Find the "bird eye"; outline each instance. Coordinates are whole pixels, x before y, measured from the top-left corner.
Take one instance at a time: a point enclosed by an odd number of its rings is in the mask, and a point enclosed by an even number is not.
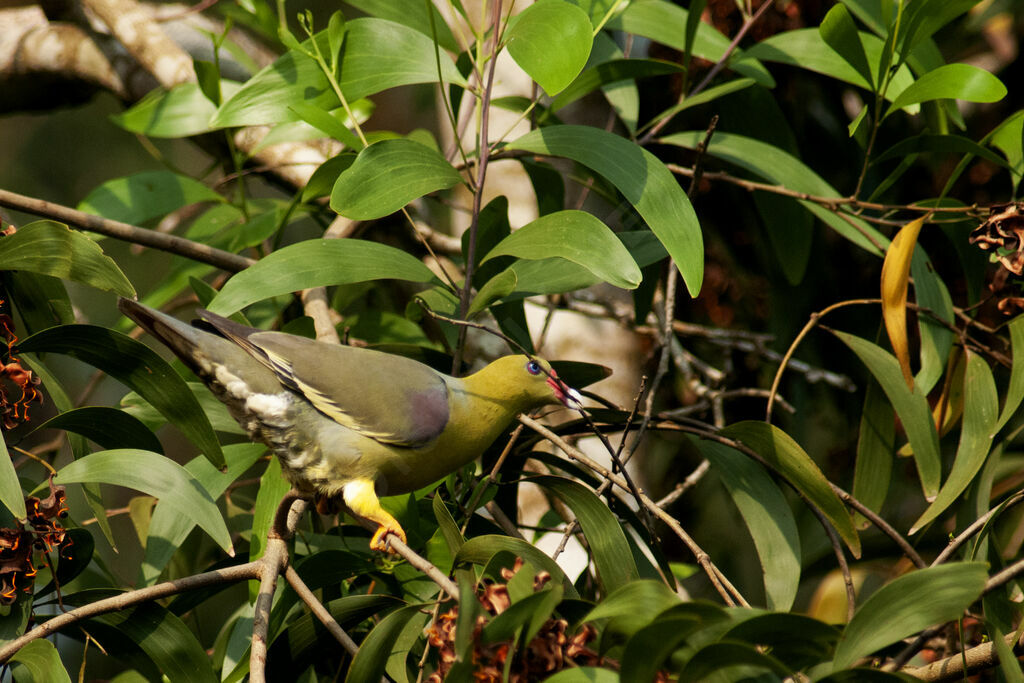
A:
[[[539,363],[535,360],[531,360],[526,364],[526,368],[529,373],[533,375],[537,375],[541,373],[541,368]]]

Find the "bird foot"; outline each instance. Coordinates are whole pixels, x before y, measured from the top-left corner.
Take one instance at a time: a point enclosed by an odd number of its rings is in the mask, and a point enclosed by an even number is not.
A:
[[[407,539],[405,532],[397,523],[390,525],[381,524],[370,540],[370,547],[371,549],[394,554],[395,552],[391,547],[389,542],[388,535],[392,534],[403,543],[406,543]]]

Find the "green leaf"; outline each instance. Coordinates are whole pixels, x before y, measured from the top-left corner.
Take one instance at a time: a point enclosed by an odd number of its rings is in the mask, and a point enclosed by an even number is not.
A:
[[[925,74],[899,92],[885,116],[888,116],[897,110],[918,103],[939,99],[955,99],[973,102],[994,102],[1002,99],[1007,93],[1006,86],[995,76],[987,71],[971,65],[955,63],[941,66]]]
[[[795,191],[826,198],[842,198],[841,194],[811,169],[796,157],[773,145],[749,137],[717,131],[712,138],[706,152],[710,156],[722,159],[748,171],[771,183],[778,184]],[[847,215],[842,217],[815,202],[799,201],[801,205],[842,236],[868,252],[881,256],[889,240],[868,223],[856,217]],[[689,149],[695,149],[705,135],[704,131],[690,131],[674,134],[658,139],[661,143],[680,146]]]
[[[471,317],[490,306],[494,302],[512,293],[516,288],[518,279],[514,270],[509,269],[501,272],[488,280],[473,298],[466,314]]]
[[[56,480],[59,484],[76,483],[101,483],[129,487],[160,499],[159,505],[164,505],[201,527],[228,553],[233,553],[230,535],[221,514],[212,498],[189,472],[173,461],[159,454],[133,449],[118,449],[97,452],[70,463],[59,471]]]
[[[598,579],[604,592],[608,593],[639,578],[637,568],[621,525],[616,517],[600,499],[586,486],[566,478],[553,476],[540,476],[528,480],[551,491],[572,509],[587,541],[597,570]]]
[[[562,584],[566,597],[578,599],[579,595],[557,563],[536,547],[520,539],[498,535],[476,536],[466,541],[455,555],[454,563],[457,568],[460,563],[467,563],[486,565],[494,555],[500,552],[509,552],[550,573],[554,580]]]
[[[590,54],[593,41],[591,21],[585,11],[565,0],[539,0],[518,14],[512,21],[508,30],[506,44],[509,53],[519,66],[550,96],[556,95],[574,80],[586,64]],[[556,44],[558,49],[552,49]]]
[[[419,0],[345,0],[346,4],[350,5],[369,15],[405,25],[430,37],[436,32],[439,45],[448,52],[457,53],[461,50],[449,27],[438,10],[431,4],[429,8],[433,15],[433,22],[427,12],[427,5]]]
[[[933,625],[957,619],[968,606],[978,598],[984,588],[987,576],[987,564],[979,562],[947,564],[913,571],[898,578],[874,592],[859,608],[845,630],[835,652],[834,670],[847,668],[860,658]]]
[[[1024,315],[1019,315],[1009,322],[1007,326],[1010,333],[1013,361],[1010,380],[1006,393],[1004,404],[993,431],[998,432],[1016,412],[1024,396]]]
[[[185,382],[209,420],[213,429],[218,432],[241,435],[245,433],[230,414],[225,404],[218,400],[205,385],[197,381]],[[120,401],[121,409],[126,413],[138,419],[150,429],[155,432],[158,428],[166,423],[166,419],[136,392],[129,392]]]
[[[418,605],[409,605],[393,612],[380,621],[367,636],[362,643],[350,666],[345,681],[355,683],[380,680],[395,642],[409,620],[415,616],[422,608]]]
[[[78,210],[137,225],[160,218],[184,206],[207,201],[222,202],[224,197],[189,177],[163,170],[143,172],[107,181],[96,187],[78,205]]]
[[[129,109],[111,117],[115,123],[128,131],[156,138],[179,138],[197,135],[211,130],[210,121],[217,110],[217,106],[204,95],[198,83],[191,82],[178,85],[169,90],[154,90]],[[229,98],[241,88],[241,84],[233,81],[221,80],[220,87],[223,98]]]
[[[71,680],[62,662],[56,647],[48,640],[38,639],[28,643],[11,656],[13,680],[17,683],[71,683]]]
[[[893,409],[879,384],[871,378],[868,383],[860,420],[853,488],[853,495],[871,510],[878,512],[884,502],[889,489],[892,471],[895,436],[895,423]]]
[[[967,363],[964,385],[964,413],[960,440],[952,469],[936,498],[909,530],[912,535],[937,517],[958,499],[981,469],[989,452],[995,432],[999,407],[995,382],[990,369],[984,358],[966,349]]]
[[[709,679],[711,674],[732,667],[741,667],[746,674],[747,668],[767,670],[783,677],[789,677],[793,674],[786,666],[773,657],[763,653],[756,647],[745,643],[722,641],[708,644],[697,650],[690,658],[680,674],[680,680],[696,681]]]
[[[852,17],[844,5],[836,4],[826,15],[818,28],[822,39],[852,67],[872,89],[874,78],[865,51],[855,24]]]
[[[684,614],[673,616],[660,615],[655,621],[636,632],[627,642],[622,657],[621,675],[627,681],[657,681],[657,674],[672,654],[697,630],[705,626],[696,615]]]
[[[656,59],[614,59],[597,64],[583,72],[551,102],[550,109],[554,113],[560,109],[605,85],[609,85],[662,75],[682,73],[683,69],[680,65]]]
[[[879,383],[898,415],[909,438],[925,497],[932,501],[938,493],[941,474],[938,437],[927,400],[916,385],[912,392],[903,380],[899,364],[895,357],[873,343],[853,335],[833,330],[836,335],[853,350]]]
[[[759,60],[776,62],[816,72],[868,90],[873,90],[870,81],[865,78],[825,41],[821,33],[812,27],[779,33],[757,43],[746,52],[748,56]],[[869,64],[879,65],[885,45],[882,40],[871,34],[857,33]],[[908,67],[903,66],[895,73],[885,98],[892,99],[891,93],[907,86],[914,80]]]
[[[705,22],[699,22],[691,46],[686,42],[689,13],[685,9],[664,0],[636,0],[628,5],[625,10],[613,17],[605,26],[609,29],[615,29],[645,37],[684,53],[688,53],[714,63],[720,61],[730,47],[730,39]],[[752,78],[765,87],[772,88],[776,83],[763,65],[738,48],[731,53],[728,63],[729,68],[747,77]]]
[[[346,124],[324,109],[304,102],[297,102],[290,106],[302,120],[331,137],[341,142],[347,147],[357,150],[362,149],[364,145],[355,134],[351,132]]]
[[[766,613],[750,615],[747,609],[748,614],[735,616],[743,620],[721,635],[722,639],[740,640],[757,646],[794,670],[807,668],[828,659],[839,637],[838,629],[821,621],[800,614],[782,613]]]
[[[70,546],[73,550],[68,554],[58,553],[56,569],[56,580],[52,579],[43,587],[36,590],[35,595],[36,599],[47,594],[60,586],[64,586],[84,572],[92,562],[95,548],[95,544],[92,534],[84,528],[67,528],[65,531],[66,537],[70,542]]]
[[[151,601],[128,611],[117,612],[93,618],[98,621],[113,626],[140,647],[169,681],[187,681],[199,683],[215,683],[218,679],[213,672],[212,663],[193,633],[183,621],[165,608]]]
[[[901,159],[911,154],[919,153],[934,152],[945,154],[969,154],[981,157],[1000,167],[1009,168],[1008,164],[1003,158],[969,138],[956,135],[945,135],[921,134],[900,141],[872,160],[873,165],[889,159]]]
[[[156,581],[167,564],[184,542],[196,524],[194,520],[177,514],[173,508],[157,505],[150,520],[147,541],[145,545],[145,558],[140,567],[141,584],[148,585]],[[226,472],[218,471],[202,455],[192,459],[183,467],[214,500],[218,499],[236,479],[248,470],[267,450],[262,444],[242,443],[224,446],[224,453],[228,468]]]
[[[635,289],[641,281],[640,269],[628,251],[605,224],[591,214],[582,211],[566,210],[538,218],[500,241],[483,259],[482,263],[499,256],[507,255],[532,260],[559,257],[584,267],[604,281],[624,289]]]
[[[699,223],[687,196],[663,163],[641,147],[612,133],[586,126],[558,125],[535,130],[509,144],[508,148],[568,158],[586,166],[608,179],[636,209],[676,262],[691,295],[695,297],[699,293],[703,279],[703,240]]]
[[[662,582],[648,579],[640,579],[623,585],[609,594],[582,619],[583,622],[591,622],[603,619],[626,619],[630,624],[626,632],[634,632],[650,623],[662,611],[681,602],[679,596]]]
[[[463,180],[457,170],[434,149],[408,139],[400,138],[379,141],[361,150],[353,164],[339,175],[331,195],[330,207],[343,216],[357,220],[377,219],[397,211],[413,200],[437,190],[450,188]]]
[[[27,515],[25,505],[23,492],[15,469],[7,448],[5,438],[0,438],[0,501],[17,519],[25,519]]]
[[[811,458],[788,434],[768,423],[753,421],[746,421],[731,425],[721,431],[723,436],[740,441],[760,455],[764,460],[784,477],[825,516],[845,542],[855,557],[860,557],[860,540],[849,514],[838,497],[832,490],[828,481]]]
[[[620,678],[617,672],[605,668],[595,667],[575,667],[573,668],[566,668],[544,679],[545,683],[619,683]]]
[[[105,291],[110,291],[126,297],[135,297],[135,291],[130,282],[112,259],[105,255],[98,244],[84,235],[59,223],[44,220],[32,222],[0,240],[0,270],[23,271],[73,281]]]
[[[978,4],[979,0],[921,0],[909,4],[905,10],[904,27],[900,36],[901,41],[900,50],[903,54],[909,54],[918,45],[931,37],[934,33],[957,17],[966,12]]]
[[[528,643],[551,615],[562,598],[563,591],[560,585],[555,584],[550,587],[529,595],[512,603],[509,607],[492,619],[484,628],[481,634],[482,644],[489,644],[511,639],[520,628],[526,628],[521,641]]]
[[[376,18],[361,18],[347,22],[344,45],[341,53],[340,84],[343,94],[349,102],[392,88],[404,85],[437,82],[438,70],[433,41],[421,32],[395,22]],[[298,102],[305,102],[331,111],[341,105],[325,75],[314,60],[298,51],[290,51],[253,77],[232,97],[223,104],[211,122],[214,128],[278,123],[298,120],[296,113],[288,107]],[[466,82],[449,57],[442,53],[440,60],[441,75],[446,83],[465,87]],[[322,53],[330,48],[327,30],[315,36]],[[302,45],[308,49],[311,43],[308,39]]]
[[[434,279],[433,273],[421,262],[411,255],[396,248],[374,242],[354,239],[314,239],[297,243],[276,251],[231,278],[208,308],[219,315],[230,315],[259,300],[314,287],[356,283],[382,279],[395,279],[421,283],[429,282]]]
[[[51,352],[65,354],[94,366],[135,390],[191,440],[216,467],[224,466],[224,462],[219,443],[207,418],[184,380],[159,356],[147,346],[120,333],[102,327],[75,324],[52,327],[35,334],[18,344],[18,350],[28,352]]]
[[[95,442],[105,449],[122,448],[133,448],[163,454],[163,449],[159,440],[140,420],[121,410],[102,406],[90,406],[75,409],[61,413],[38,426],[35,430],[50,429],[59,429],[79,434]]]
[[[920,337],[920,369],[914,379],[923,394],[927,395],[933,389],[945,370],[953,342],[953,331],[930,316],[921,314],[917,316],[917,324]],[[949,292],[924,250],[919,244],[912,257],[911,273],[914,280],[914,291],[917,304],[931,311],[942,320],[952,325],[955,319],[953,305]]]
[[[799,533],[789,505],[779,488],[762,466],[744,455],[722,444],[702,440],[696,445],[718,473],[730,496],[740,512],[754,542],[761,564],[768,609],[787,612],[792,606],[799,583],[801,568],[801,555]]]

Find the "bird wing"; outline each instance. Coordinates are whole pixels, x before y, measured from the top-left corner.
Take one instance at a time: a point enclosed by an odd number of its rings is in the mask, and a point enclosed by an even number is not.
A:
[[[284,385],[304,396],[318,411],[342,425],[380,442],[402,446],[419,446],[439,436],[449,422],[449,388],[441,374],[414,360],[373,350],[325,343],[287,333],[263,331],[243,325],[201,309],[200,318],[273,371]]]

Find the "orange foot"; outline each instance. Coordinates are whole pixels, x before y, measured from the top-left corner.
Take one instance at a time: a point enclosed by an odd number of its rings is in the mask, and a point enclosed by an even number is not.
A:
[[[394,517],[381,507],[375,491],[375,485],[373,481],[368,479],[356,479],[345,484],[342,489],[342,496],[345,503],[351,512],[360,517],[374,522],[379,525],[370,542],[370,548],[379,551],[393,552],[387,542],[387,534],[392,534],[404,543],[407,539],[405,532]]]
[[[396,553],[390,546],[388,535],[392,534],[403,543],[406,543],[407,539],[405,532],[400,525],[396,521],[392,519],[390,524],[382,524],[374,534],[370,542],[370,549],[391,553]]]

